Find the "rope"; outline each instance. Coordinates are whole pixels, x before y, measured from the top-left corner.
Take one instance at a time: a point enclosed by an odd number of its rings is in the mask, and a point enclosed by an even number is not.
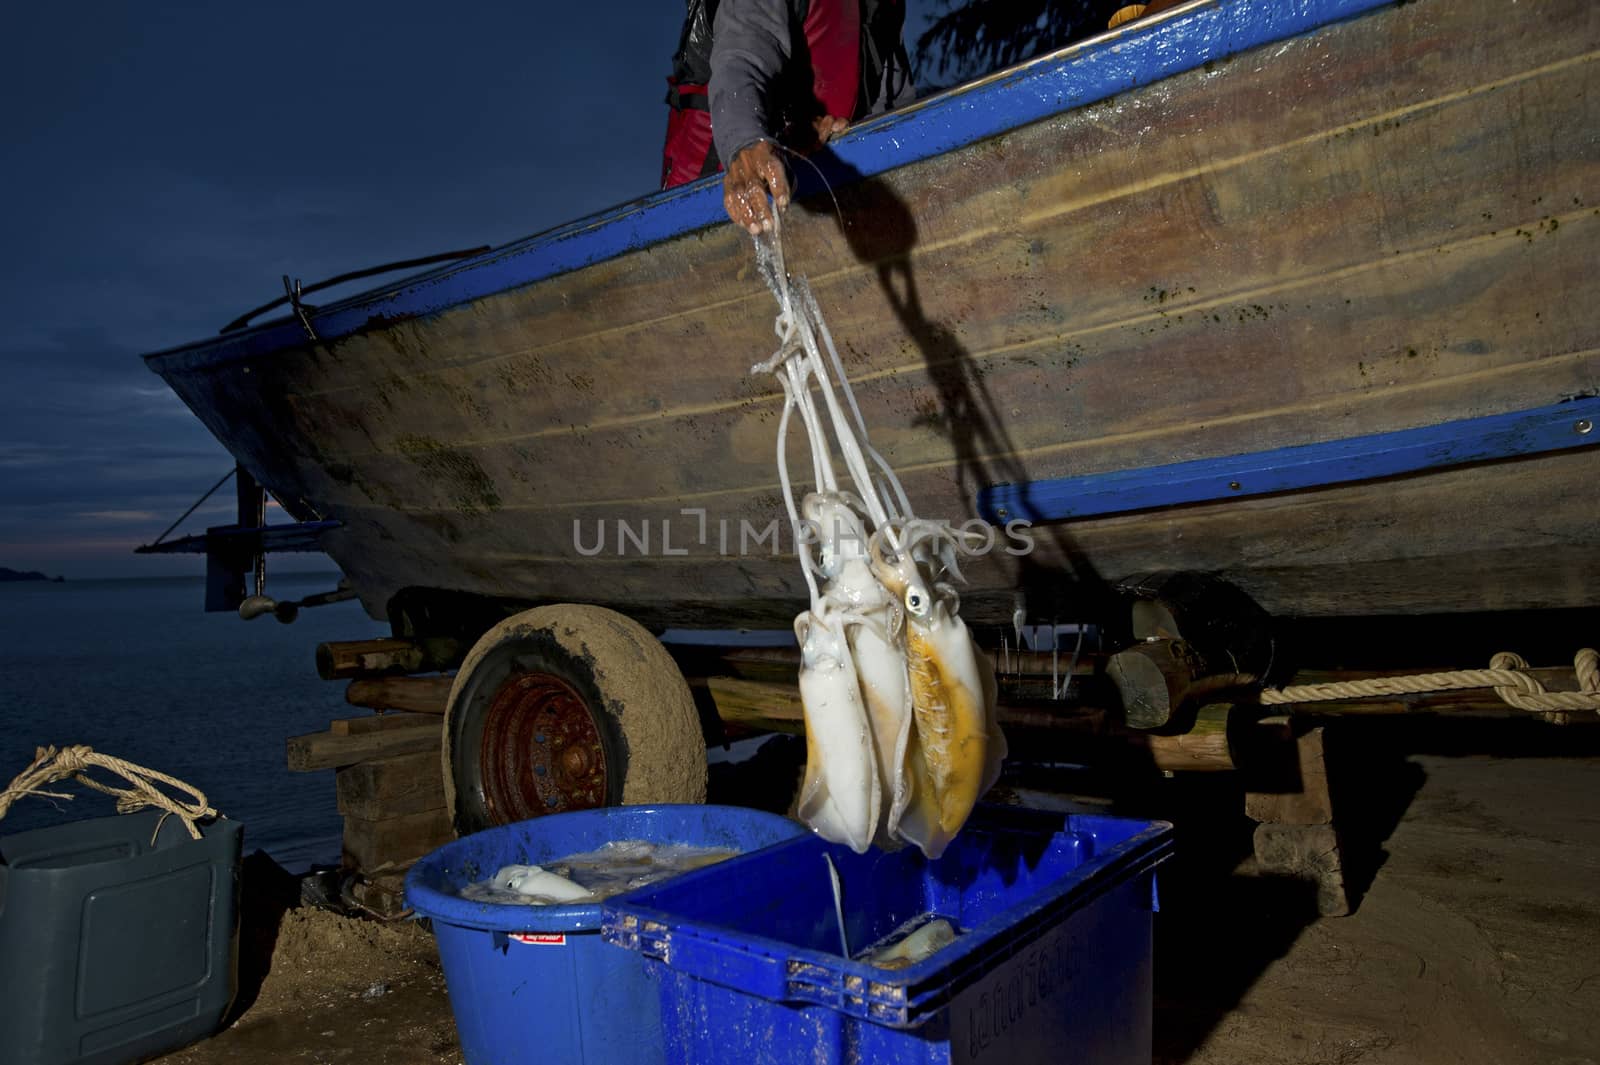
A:
[[[60,749],[49,746],[36,748],[35,760],[0,793],[0,819],[4,818],[13,802],[24,796],[71,800],[74,795],[43,790],[44,786],[68,777],[87,787],[115,798],[117,813],[130,813],[149,806],[164,811],[156,831],[168,816],[178,816],[193,839],[202,838],[196,822],[203,819],[220,817],[219,813],[209,806],[205,795],[197,789],[168,775],[110,756],[94,752],[90,746],[72,746]],[[118,774],[133,786],[128,788],[116,788],[91,779],[85,771],[97,767]],[[188,793],[194,801],[184,803],[158,788],[157,784]]]
[[[1502,652],[1492,657],[1489,669],[1444,672],[1343,682],[1291,686],[1280,689],[1265,689],[1260,694],[1261,704],[1272,705],[1430,692],[1434,691],[1491,687],[1501,699],[1514,708],[1541,713],[1593,710],[1600,712],[1600,655],[1594,648],[1584,648],[1576,654],[1574,664],[1579,690],[1571,692],[1550,692],[1537,680],[1523,671],[1529,668],[1526,661],[1514,653]]]

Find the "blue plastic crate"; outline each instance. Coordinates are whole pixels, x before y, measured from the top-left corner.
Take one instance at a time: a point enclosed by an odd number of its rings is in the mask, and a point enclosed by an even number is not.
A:
[[[1171,853],[1171,826],[1160,822],[984,806],[940,859],[930,862],[913,849],[859,855],[814,837],[801,838],[607,902],[601,935],[609,942],[641,953],[661,981],[661,1015],[668,1060],[687,1065],[809,1063],[1087,1062],[1096,1065],[1148,1064],[1151,1056],[1151,945],[1155,866]],[[842,878],[848,939],[854,952],[929,912],[950,920],[962,933],[955,943],[906,969],[887,970],[843,957],[824,852],[832,858]]]
[[[658,1065],[665,1061],[658,1016],[659,991],[638,956],[608,946],[600,939],[601,905],[522,906],[473,901],[459,897],[461,887],[492,876],[506,864],[543,864],[620,839],[750,850],[805,833],[801,825],[772,813],[710,804],[614,807],[558,814],[486,830],[445,845],[417,863],[406,877],[406,903],[432,922],[462,1049],[468,1065],[527,1065],[534,1062],[567,1065]]]

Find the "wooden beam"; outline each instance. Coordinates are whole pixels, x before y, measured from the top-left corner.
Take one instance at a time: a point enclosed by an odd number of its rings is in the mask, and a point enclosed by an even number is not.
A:
[[[1153,767],[1169,771],[1218,771],[1236,768],[1227,730],[1227,720],[1232,707],[1224,702],[1199,707],[1190,731],[1176,735],[1163,735],[1112,725],[1108,731],[1110,735],[1135,748],[1145,750]]]
[[[443,714],[447,707],[448,697],[454,681],[454,675],[433,676],[403,676],[354,679],[347,687],[345,697],[347,703],[379,710],[398,710],[424,714]]]
[[[439,808],[415,813],[375,820],[346,816],[344,826],[341,863],[344,868],[365,871],[407,865],[452,839],[454,834],[447,809]]]
[[[333,720],[328,731],[334,736],[350,736],[398,729],[424,727],[437,729],[440,725],[439,717],[429,714],[401,713],[381,713],[359,717]]]
[[[1181,640],[1160,639],[1135,645],[1111,657],[1106,672],[1117,688],[1127,724],[1136,728],[1147,729],[1168,726],[1182,704],[1226,690],[1255,684],[1256,677],[1229,672],[1212,672],[1204,659],[1195,654],[1191,646]]]
[[[385,864],[360,870],[362,875],[351,878],[344,890],[356,905],[383,919],[395,919],[408,914],[404,901],[404,886],[405,872],[413,864],[413,860]]]
[[[800,653],[798,647],[770,647],[768,648],[737,648],[728,650],[721,656],[724,661],[737,664],[777,664],[798,667],[800,660]]]
[[[1247,816],[1260,823],[1303,825],[1325,825],[1334,822],[1327,773],[1323,727],[1297,728],[1291,720],[1257,722],[1249,728],[1265,734],[1265,743],[1258,745],[1258,764],[1269,752],[1277,766],[1260,765],[1245,773]]]
[[[1342,916],[1351,913],[1351,899],[1344,874],[1340,839],[1334,825],[1308,825],[1261,823],[1256,826],[1253,835],[1253,848],[1257,867],[1266,874],[1305,881],[1314,888],[1317,911],[1324,916]]]
[[[286,758],[288,770],[300,772],[336,768],[378,758],[429,751],[438,751],[441,745],[442,730],[436,725],[430,728],[412,727],[380,730],[352,735],[340,735],[328,732],[291,737],[287,742]]]
[[[450,668],[457,664],[463,649],[458,641],[447,638],[433,638],[420,640],[384,638],[375,640],[330,642],[319,645],[316,652],[318,674],[326,680],[414,673]]]
[[[1275,717],[1251,725],[1265,742],[1251,742],[1252,758],[1244,773],[1246,788],[1245,815],[1258,822],[1252,838],[1257,865],[1270,874],[1306,880],[1315,886],[1318,912],[1327,917],[1350,913],[1350,898],[1344,874],[1341,847],[1330,795],[1323,727],[1308,728],[1287,717]]]
[[[1007,677],[1015,674],[1037,677],[1066,676],[1069,665],[1073,663],[1073,650],[1069,642],[1058,654],[1038,651],[1021,651],[1012,647],[1002,656],[998,648],[985,648],[985,653],[992,658],[998,672],[1004,664]],[[724,650],[718,657],[736,676],[747,677],[757,673],[769,673],[779,666],[797,670],[801,661],[798,648],[774,648],[737,648]],[[1074,676],[1085,676],[1094,674],[1105,655],[1085,650],[1080,655],[1072,672]]]
[[[767,731],[804,734],[803,710],[797,686],[724,677],[706,678],[705,683],[715,702],[719,716],[726,722],[757,728]]]
[[[1207,717],[1208,707],[1197,716],[1197,726],[1191,733],[1175,736],[1155,735],[1114,725],[1104,709],[1064,705],[1050,708],[1001,706],[996,710],[1003,729],[1009,733],[1037,730],[1063,736],[1069,735],[1103,751],[1107,757],[1145,759],[1156,768],[1177,771],[1215,771],[1233,769],[1225,728],[1225,706],[1221,718]],[[804,734],[803,708],[797,688],[792,685],[713,676],[704,681],[723,720],[739,726],[772,732]]]
[[[336,775],[338,811],[346,816],[372,821],[445,807],[443,777],[439,754],[432,750],[366,761],[339,769]]]

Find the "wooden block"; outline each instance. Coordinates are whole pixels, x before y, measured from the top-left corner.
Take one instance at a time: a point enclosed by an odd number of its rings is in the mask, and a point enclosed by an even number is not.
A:
[[[1175,735],[1153,734],[1139,730],[1114,726],[1109,729],[1109,735],[1136,748],[1144,748],[1153,767],[1167,771],[1225,771],[1235,769],[1227,728],[1231,705],[1226,703],[1213,703],[1197,708],[1191,731]]]
[[[329,732],[337,736],[365,735],[369,733],[407,727],[426,727],[436,729],[440,728],[440,719],[435,715],[420,713],[383,713],[344,719],[337,719],[331,722]]]
[[[446,668],[458,658],[462,649],[456,641],[446,638],[417,640],[390,638],[379,638],[374,640],[331,642],[319,645],[316,652],[316,661],[319,674],[327,680],[379,675],[415,673],[431,669]]]
[[[436,752],[427,751],[418,753],[362,762],[339,769],[336,778],[338,808],[341,814],[366,820],[378,820],[398,815],[416,813],[444,807],[445,803],[440,757]]]
[[[1256,860],[1262,872],[1309,881],[1316,886],[1318,912],[1324,916],[1346,916],[1351,910],[1343,872],[1339,842],[1333,825],[1304,825],[1262,824],[1255,829],[1253,841]]]
[[[762,728],[770,731],[804,734],[803,709],[797,686],[792,683],[772,683],[727,677],[710,677],[705,683],[714,698],[719,716],[725,721]]]
[[[1328,782],[1323,728],[1316,727],[1295,735],[1291,732],[1283,733],[1285,741],[1270,748],[1282,762],[1279,772],[1272,772],[1273,767],[1259,767],[1252,782],[1247,783],[1246,815],[1261,823],[1297,825],[1328,825],[1334,821]],[[1293,729],[1292,725],[1257,725],[1258,729]]]
[[[407,911],[404,902],[404,872],[397,870],[370,878],[362,877],[353,878],[347,889],[347,900],[382,919],[393,919],[404,915]],[[404,863],[407,868],[413,863]]]
[[[454,837],[448,812],[441,808],[377,820],[371,820],[347,816],[344,823],[342,865],[347,869],[374,871],[387,866],[397,866],[413,862]]]
[[[311,771],[351,765],[368,760],[427,751],[438,751],[441,745],[442,730],[437,719],[432,719],[434,728],[411,727],[340,736],[330,732],[311,734],[288,738],[286,760],[290,771]]]
[[[446,710],[449,694],[454,681],[454,675],[395,677],[356,679],[347,686],[345,696],[347,702],[353,705],[379,709],[401,710],[427,714],[443,714]]]

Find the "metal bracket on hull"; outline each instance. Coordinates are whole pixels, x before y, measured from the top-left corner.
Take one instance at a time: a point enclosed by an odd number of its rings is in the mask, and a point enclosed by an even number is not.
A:
[[[482,245],[474,248],[443,253],[384,264],[380,266],[349,272],[303,287],[298,279],[291,284],[287,274],[283,278],[286,295],[254,309],[229,322],[220,332],[225,334],[245,328],[256,317],[286,303],[292,306],[313,341],[318,339],[305,313],[317,309],[301,302],[303,297],[312,293],[352,281],[385,273],[415,268],[475,256],[491,250],[489,245]]]
[[[188,536],[154,545],[146,545],[135,549],[135,553],[150,554],[208,553],[218,547],[246,552],[250,554],[295,551],[309,552],[322,550],[318,539],[322,533],[339,527],[343,524],[335,519],[250,527],[231,525],[208,528],[205,534]]]
[[[209,612],[237,611],[244,600],[244,575],[254,567],[255,561],[268,553],[291,551],[308,552],[321,550],[320,535],[341,526],[340,521],[326,520],[253,527],[233,525],[208,528],[205,533],[136,548],[136,554],[204,554],[207,558],[207,588],[205,609]]]
[[[342,524],[331,520],[270,525],[266,523],[267,492],[260,482],[240,464],[218,481],[152,543],[135,548],[136,554],[204,554],[207,558],[206,612],[238,611],[245,620],[270,612],[286,623],[293,620],[300,605],[311,606],[354,597],[345,587],[295,603],[278,603],[265,595],[267,553],[289,551],[321,551],[319,535]],[[211,527],[202,535],[190,535],[169,542],[165,539],[231,477],[235,479],[237,519],[233,525]],[[254,594],[247,596],[246,575],[254,576]]]
[[[1329,486],[1600,444],[1600,397],[1583,397],[1541,408],[1252,453],[1065,478],[990,486],[977,493],[977,512],[991,522],[1085,519],[1131,512]]]
[[[317,309],[302,302],[303,289],[298,278],[292,281],[288,275],[283,275],[282,280],[287,300],[308,337],[314,344],[319,338],[308,316]]]

